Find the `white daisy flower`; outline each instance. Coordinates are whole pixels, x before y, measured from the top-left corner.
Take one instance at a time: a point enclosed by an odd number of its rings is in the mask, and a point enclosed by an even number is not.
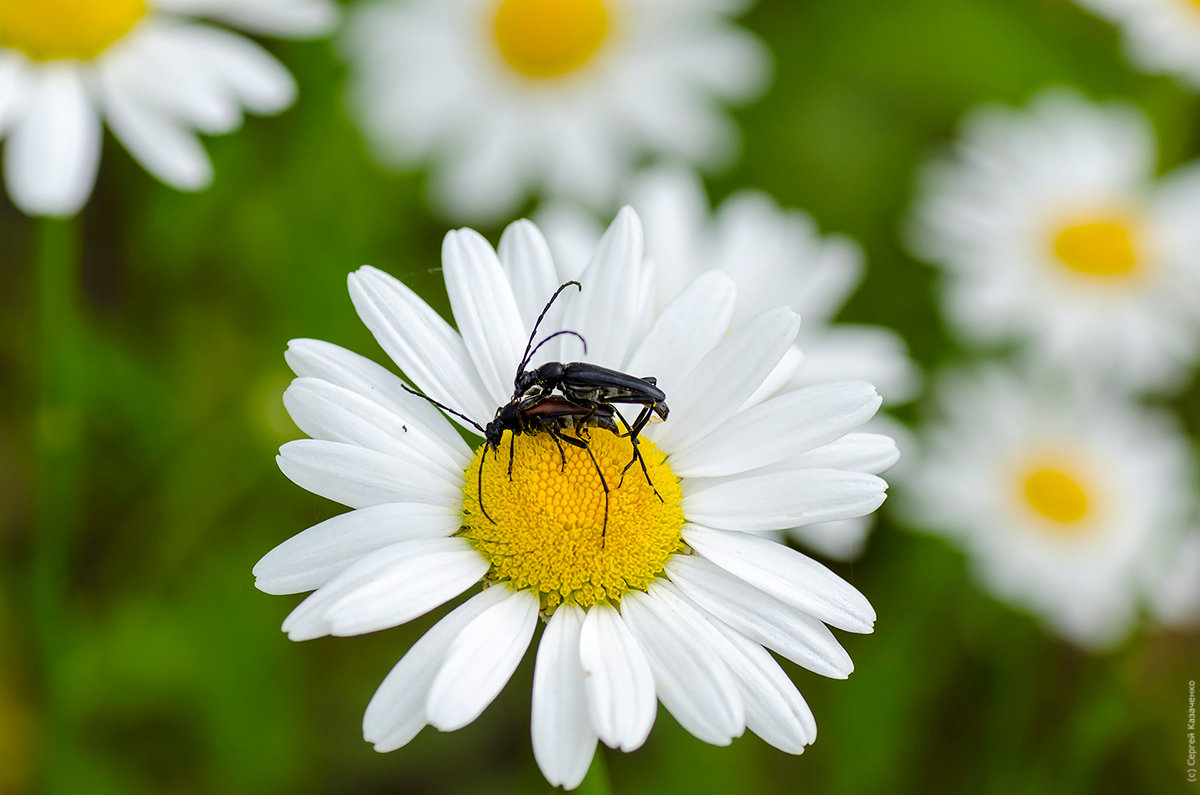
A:
[[[907,469],[904,506],[916,526],[954,538],[964,547],[981,580],[997,596],[1041,616],[1054,631],[1084,645],[1101,649],[1124,640],[1136,622],[1138,611],[1150,598],[1148,582],[1162,577],[1164,552],[1175,547],[1193,506],[1193,467],[1184,438],[1168,417],[1142,410],[1111,392],[1078,383],[1069,389],[1046,378],[992,367],[948,378],[938,388],[940,419],[926,431],[919,463]]]
[[[889,442],[853,432],[881,402],[869,384],[852,382],[797,389],[742,409],[792,344],[800,320],[787,309],[768,310],[729,332],[736,290],[726,276],[709,272],[656,314],[633,287],[649,279],[638,218],[626,208],[606,233],[563,311],[546,316],[539,338],[566,327],[586,338],[591,362],[656,377],[670,403],[669,419],[647,429],[639,444],[648,472],[620,476],[633,451],[629,439],[598,428],[590,433],[590,451],[565,444],[564,454],[546,433],[508,437],[482,464],[484,445],[472,450],[446,418],[386,369],[337,346],[311,340],[293,341],[286,356],[297,376],[284,401],[299,427],[314,438],[285,444],[278,459],[283,473],[304,488],[355,509],[300,533],[265,556],[255,568],[258,588],[272,594],[316,590],[289,615],[283,627],[293,640],[364,633],[402,624],[483,583],[485,587],[444,617],[409,650],[384,681],[365,712],[364,735],[380,752],[402,747],[427,724],[447,732],[472,722],[501,690],[528,648],[540,615],[546,622],[535,665],[531,727],[535,757],[549,782],[571,788],[583,780],[598,740],[628,752],[642,745],[655,719],[657,697],[688,731],[708,743],[727,744],[747,727],[785,752],[798,753],[816,736],[812,712],[765,647],[819,674],[845,678],[853,665],[825,624],[852,632],[871,632],[875,612],[860,593],[814,560],[752,532],[864,515],[883,502],[885,483],[860,467]],[[368,266],[350,276],[350,293],[360,316],[400,369],[427,395],[483,422],[508,400],[527,337],[558,279],[547,245],[535,226],[524,220],[508,227],[496,252],[471,229],[448,234],[442,258],[457,332],[402,283]],[[608,508],[597,475],[597,466],[612,487]]]
[[[684,3],[648,0],[381,0],[353,12],[342,45],[351,68],[351,102],[381,163],[405,167],[432,160],[432,195],[443,210],[455,216],[497,220],[532,192],[543,191],[600,206],[611,206],[617,185],[647,151],[669,153],[700,164],[719,165],[729,160],[737,145],[737,131],[718,104],[747,100],[761,91],[768,71],[766,48],[728,19],[746,3],[711,0]]]
[[[223,134],[240,126],[243,109],[264,115],[280,111],[292,103],[297,89],[289,73],[275,58],[246,38],[184,15],[208,16],[259,32],[290,36],[317,35],[332,26],[337,8],[325,0],[43,0],[5,3],[0,8],[0,136],[7,137],[3,172],[10,197],[26,214],[64,216],[76,214],[90,195],[100,159],[102,119],[134,157],[155,177],[181,190],[206,188],[212,177],[212,165],[194,133]]]
[[[1175,74],[1195,88],[1200,89],[1200,0],[1078,0],[1079,4],[1111,20],[1122,27],[1125,35],[1124,44],[1129,58],[1138,67],[1147,72]]]
[[[886,403],[901,403],[913,397],[920,379],[899,334],[880,326],[836,324],[831,321],[863,278],[863,253],[855,242],[841,235],[820,235],[812,218],[798,210],[784,210],[763,192],[746,190],[730,197],[713,213],[699,176],[685,168],[671,165],[640,174],[629,190],[630,202],[644,219],[647,231],[647,256],[654,262],[653,305],[660,310],[697,276],[714,269],[731,276],[739,294],[732,321],[736,326],[767,308],[786,303],[804,319],[788,364],[789,378],[774,378],[774,386],[805,386],[833,381],[864,380],[878,387]],[[602,231],[592,214],[575,204],[561,202],[542,207],[536,222],[546,232],[562,280],[580,275]],[[851,559],[861,552],[873,521],[867,516],[855,519],[794,528],[790,534],[815,550],[837,559]],[[876,463],[885,469],[896,461],[894,457]]]
[[[1055,90],[1039,96],[1027,112],[990,107],[971,112],[952,156],[932,164],[924,173],[914,238],[918,251],[947,270],[946,313],[962,334],[979,343],[1021,339],[1042,363],[1100,376],[1126,389],[1175,387],[1200,355],[1200,186],[1200,168],[1192,167],[1155,183],[1155,134],[1142,113],[1122,103],[1092,104],[1070,92]]]

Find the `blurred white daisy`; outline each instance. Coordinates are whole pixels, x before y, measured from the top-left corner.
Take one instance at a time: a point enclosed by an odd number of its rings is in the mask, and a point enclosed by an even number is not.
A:
[[[1130,60],[1146,72],[1175,74],[1195,88],[1200,89],[1200,0],[1078,0],[1079,4],[1111,20],[1122,27],[1125,35],[1124,44]]]
[[[36,2],[0,2],[0,136],[6,137],[4,171],[7,190],[15,204],[28,214],[58,216],[75,215],[91,194],[100,158],[103,121],[144,168],[167,184],[187,191],[206,187],[212,179],[211,163],[194,133],[218,134],[238,128],[244,110],[263,114],[276,113],[292,103],[297,88],[287,70],[261,47],[238,34],[193,20],[189,15],[208,16],[258,32],[287,36],[314,36],[332,27],[337,7],[323,0],[40,0]]]
[[[721,165],[735,152],[739,135],[719,104],[747,100],[762,90],[768,70],[766,48],[729,20],[746,2],[632,0],[381,0],[354,11],[342,44],[351,69],[350,100],[381,163],[405,167],[432,161],[432,196],[444,211],[456,217],[495,219],[512,210],[533,191],[566,196],[597,206],[611,206],[617,186],[646,152],[669,153],[703,165]]]
[[[1019,338],[1042,363],[1105,377],[1113,386],[1128,389],[1176,387],[1200,355],[1200,185],[1200,168],[1192,167],[1156,183],[1154,176],[1156,145],[1153,129],[1142,114],[1124,103],[1093,104],[1069,92],[1055,89],[1038,97],[1027,112],[988,107],[974,111],[966,118],[953,154],[932,164],[923,175],[913,237],[919,253],[947,269],[944,309],[961,334],[985,343]]]
[[[950,377],[938,386],[939,419],[926,430],[917,464],[906,469],[903,505],[914,525],[958,540],[985,585],[999,597],[1039,615],[1052,630],[1088,647],[1108,648],[1126,637],[1152,596],[1151,583],[1165,575],[1165,552],[1175,548],[1193,507],[1194,473],[1185,438],[1167,417],[1141,409],[1118,394],[1079,382],[1069,388],[1048,378],[991,367]]]
[[[698,275],[714,269],[731,276],[739,294],[732,318],[735,326],[764,310],[785,303],[804,320],[786,368],[790,377],[773,379],[774,386],[805,386],[833,381],[863,380],[877,386],[887,405],[901,403],[913,397],[920,378],[901,338],[892,330],[877,326],[832,323],[833,318],[862,279],[864,269],[861,248],[851,240],[841,235],[820,235],[811,217],[798,210],[784,210],[763,192],[746,190],[728,198],[714,213],[711,209],[703,186],[695,172],[674,165],[642,173],[632,184],[628,197],[643,219],[647,230],[646,255],[654,262],[651,303],[660,310]],[[572,203],[560,202],[543,207],[536,216],[539,227],[545,231],[562,280],[580,275],[602,231],[593,214]],[[823,554],[842,560],[860,554],[872,522],[868,516],[854,519],[795,528],[789,533]],[[895,462],[894,458],[873,463],[876,475]]]
[[[689,732],[712,744],[727,744],[747,727],[775,746],[795,754],[816,737],[814,720],[802,697],[764,646],[823,676],[846,677],[853,665],[825,624],[853,632],[871,632],[875,612],[860,593],[814,560],[752,532],[867,514],[884,500],[884,482],[849,465],[848,449],[867,455],[872,442],[851,432],[879,407],[878,395],[866,383],[852,382],[789,391],[746,410],[741,408],[791,346],[800,321],[787,309],[770,309],[729,332],[735,289],[721,273],[705,274],[656,315],[629,288],[647,278],[640,222],[625,209],[604,236],[582,278],[583,289],[543,331],[572,328],[587,338],[591,362],[658,377],[670,403],[670,419],[648,429],[639,446],[660,501],[636,467],[612,493],[608,511],[589,452],[567,445],[564,465],[555,442],[546,434],[507,436],[480,474],[483,445],[472,451],[441,412],[403,389],[401,379],[379,365],[325,342],[294,340],[286,356],[297,376],[284,401],[299,427],[314,438],[284,445],[279,466],[297,485],[355,509],[309,529],[268,553],[254,569],[259,589],[280,594],[315,590],[283,623],[291,639],[360,634],[402,624],[483,583],[485,587],[443,618],[410,649],[384,681],[365,712],[364,735],[381,752],[404,746],[427,724],[448,732],[472,722],[504,687],[530,643],[540,614],[546,622],[535,665],[531,727],[535,758],[550,783],[574,788],[588,770],[597,739],[628,752],[642,745],[655,719],[657,697]],[[442,250],[446,284],[459,333],[399,281],[367,267],[350,276],[350,293],[360,316],[401,370],[426,394],[483,422],[510,399],[511,383],[530,329],[558,279],[545,240],[529,221],[507,229],[496,252],[471,229],[451,232]],[[628,439],[597,428],[587,438],[608,483],[616,485],[632,450]],[[505,449],[515,442],[511,482]]]

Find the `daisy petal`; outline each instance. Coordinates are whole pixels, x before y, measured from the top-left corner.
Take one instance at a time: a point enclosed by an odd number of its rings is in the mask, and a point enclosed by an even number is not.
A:
[[[425,538],[447,537],[456,532],[461,524],[461,514],[456,508],[414,503],[390,503],[350,511],[315,525],[287,540],[266,554],[254,567],[255,587],[269,594],[288,594],[313,590],[326,584],[336,575],[370,552],[404,541]]]
[[[499,693],[512,675],[528,647],[537,623],[539,599],[531,590],[513,592],[470,622],[455,639],[447,652],[445,662],[432,684],[426,702],[426,710],[430,724],[442,731],[455,731],[475,720]]]
[[[489,588],[471,598],[440,620],[415,643],[393,668],[378,688],[367,707],[363,720],[363,738],[372,743],[378,752],[388,752],[406,745],[427,723],[424,705],[428,691],[453,641],[468,624],[504,597],[505,589]]]
[[[27,79],[25,64],[27,60],[13,52],[0,52],[0,134],[4,133],[10,123],[18,114],[26,99]]]
[[[166,184],[181,190],[199,191],[210,185],[213,174],[211,161],[196,136],[165,114],[151,109],[148,104],[128,95],[126,90],[114,81],[103,81],[102,85],[106,120],[116,136],[131,154],[153,175]]]
[[[478,222],[497,222],[514,213],[528,188],[526,171],[529,158],[521,150],[527,145],[528,137],[520,122],[510,113],[500,112],[489,115],[481,125],[464,134],[456,157],[447,158],[444,168],[431,174],[432,204],[447,215],[470,218]],[[452,84],[442,90],[453,90]],[[388,144],[381,142],[381,148]]]
[[[697,738],[714,745],[727,745],[744,731],[745,723],[744,703],[725,659],[736,653],[704,617],[675,593],[670,585],[659,580],[646,592],[633,591],[622,598],[621,614],[644,649],[654,675],[658,697],[681,725]]]
[[[642,649],[617,611],[609,605],[601,604],[588,609],[580,634],[580,656],[584,674],[584,686],[590,714],[600,739],[608,746],[627,752],[635,750],[645,742],[656,717],[657,705],[653,675]]]
[[[300,429],[315,439],[347,443],[397,457],[423,460],[450,479],[460,478],[466,461],[447,449],[442,443],[415,424],[411,427],[401,418],[369,399],[347,389],[316,378],[303,377],[295,379],[283,394],[283,402],[293,420]]]
[[[420,459],[403,459],[344,443],[305,439],[287,443],[281,447],[277,462],[284,474],[296,484],[309,491],[349,507],[358,508],[390,502],[419,502],[456,506],[461,496],[462,484],[434,472]]]
[[[440,411],[427,401],[404,391],[401,379],[373,361],[331,343],[308,339],[297,339],[290,342],[284,358],[297,376],[315,377],[345,388],[378,404],[402,419],[405,424],[417,426],[439,440],[443,448],[451,452],[462,470],[471,458],[471,451],[455,428]]]
[[[208,16],[220,19],[234,26],[257,33],[281,37],[304,38],[319,36],[329,31],[337,21],[338,11],[335,5],[323,0],[156,0],[156,7],[183,15]]]
[[[547,301],[559,285],[559,280],[547,241],[537,227],[528,220],[518,220],[507,227],[501,237],[498,249],[498,257],[511,285],[521,318],[521,327],[529,333]],[[558,324],[546,318],[547,328],[558,329]]]
[[[873,416],[881,404],[881,399],[872,386],[864,382],[848,382],[817,386],[791,391],[734,415],[713,431],[686,448],[672,452],[671,467],[681,477],[710,477],[742,472],[773,463],[838,439]]]
[[[584,288],[582,293],[573,299],[569,307],[569,316],[574,319],[577,329],[587,341],[589,361],[608,367],[621,368],[626,361],[638,315],[633,286],[641,283],[644,258],[643,230],[637,214],[630,207],[623,207],[600,240],[590,262],[580,278]]]
[[[655,441],[671,452],[694,443],[733,414],[755,391],[771,372],[792,344],[799,330],[800,318],[788,309],[780,308],[762,313],[728,335],[698,363],[692,372],[668,397],[673,413],[670,423],[663,423]]]
[[[808,345],[803,369],[798,373],[797,382],[814,384],[822,382],[855,379],[869,380],[879,391],[890,407],[906,402],[918,393],[922,378],[921,373],[911,360],[904,339],[893,330],[881,327],[840,324],[825,329],[818,340]]]
[[[6,181],[12,201],[24,212],[31,215],[70,216],[78,212],[88,198],[95,180],[101,148],[101,130],[99,118],[92,106],[79,70],[55,63],[27,72],[28,94],[37,100],[24,103],[24,116],[14,119],[4,155]]]
[[[138,35],[131,37],[126,46],[116,49],[95,65],[97,80],[112,94],[119,94],[143,112],[162,117],[172,124],[210,134],[228,133],[238,128],[243,120],[242,106],[210,68],[201,54],[194,52],[187,32],[194,24],[164,17],[154,17],[139,27]]]
[[[816,723],[810,708],[794,684],[771,655],[763,648],[717,620],[713,625],[738,652],[737,656],[724,658],[738,684],[745,704],[747,727],[770,745],[792,754],[799,754],[816,738]]]
[[[797,373],[807,362],[805,355],[796,344],[787,349],[781,359],[752,394],[748,397],[739,410],[743,411],[751,407],[756,406],[777,394],[787,386],[793,382]]]
[[[753,534],[716,530],[696,525],[684,525],[683,538],[698,553],[720,567],[789,605],[796,607],[835,627],[851,632],[868,633],[872,631],[876,613],[864,596],[851,585],[817,562],[781,544]]]
[[[682,593],[701,608],[738,632],[813,672],[832,678],[845,678],[854,670],[851,658],[824,624],[804,611],[773,598],[751,584],[729,573],[707,560],[696,555],[676,555],[665,566],[666,574]]]
[[[332,633],[333,627],[328,612],[345,597],[353,595],[382,581],[392,582],[406,574],[411,581],[398,584],[416,600],[395,615],[409,616],[386,626],[394,626],[422,614],[447,601],[480,579],[486,571],[486,561],[482,571],[478,571],[478,553],[471,559],[464,551],[474,552],[465,540],[457,538],[437,538],[402,542],[368,553],[309,596],[294,609],[285,620],[282,627],[291,640],[307,640]],[[470,572],[475,572],[474,580],[464,584],[452,593],[445,583],[456,578],[465,580]],[[425,595],[423,587],[425,583],[447,594],[438,599]],[[426,561],[436,564],[437,570],[425,571],[422,565]],[[448,571],[440,565],[449,561],[453,562]]]
[[[574,605],[560,605],[550,618],[538,646],[532,690],[531,730],[534,758],[550,785],[573,789],[584,779],[593,758],[598,737],[589,717],[580,652],[580,635],[585,613]]]
[[[556,276],[560,280],[578,279],[603,231],[592,214],[581,206],[567,202],[557,202],[552,204],[543,204],[534,215],[535,225],[544,235],[552,254]]]
[[[442,255],[446,286],[455,319],[469,354],[495,406],[508,402],[525,342],[523,326],[511,288],[495,252],[483,237],[471,229],[462,229],[448,233],[444,240]]]
[[[365,265],[349,277],[351,298],[360,316],[382,347],[406,375],[428,395],[478,421],[491,419],[496,407],[474,368],[463,339],[413,291],[389,275]]]
[[[722,529],[749,531],[779,530],[806,524],[856,517],[871,513],[882,504],[886,495],[887,484],[876,476],[858,472],[818,469],[802,469],[736,478],[705,487],[702,480],[686,484],[683,505],[686,517],[697,523]]]
[[[403,624],[454,598],[482,578],[490,565],[466,540],[458,538],[440,538],[406,542],[403,556],[394,557],[389,568],[344,594],[326,608],[322,616],[330,625],[330,634],[341,636],[358,635]]]
[[[786,463],[795,468],[826,468],[879,474],[891,468],[900,459],[900,452],[895,439],[882,434],[868,433],[850,433],[836,441],[808,451]]]
[[[784,533],[788,538],[796,540],[804,547],[818,553],[824,557],[840,561],[849,561],[858,557],[861,553],[871,528],[871,517],[858,517],[853,519],[819,523],[785,529]]]
[[[202,64],[206,72],[223,84],[224,90],[252,112],[265,115],[278,113],[292,104],[297,94],[296,84],[290,73],[276,58],[250,39],[215,27],[199,24],[189,24],[179,28],[176,33],[180,45]]]
[[[718,271],[710,271],[694,279],[658,316],[629,361],[628,370],[634,373],[647,373],[657,378],[659,386],[672,398],[674,388],[680,384],[704,356],[709,353],[726,334],[732,317],[736,298],[736,290],[731,279]]]

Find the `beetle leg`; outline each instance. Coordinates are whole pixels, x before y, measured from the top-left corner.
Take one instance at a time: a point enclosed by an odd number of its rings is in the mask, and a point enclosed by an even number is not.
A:
[[[621,482],[623,482],[626,470],[636,461],[640,464],[642,470],[647,481],[655,495],[661,502],[665,502],[654,485],[650,477],[644,460],[644,456],[640,453],[640,449],[635,444],[634,451],[634,456],[632,460],[626,464],[622,472]]]
[[[608,517],[610,502],[610,497],[609,488],[605,479],[602,471],[589,445],[585,445],[585,449],[592,461],[603,488],[605,497],[605,511],[602,530],[602,542],[601,547],[604,548],[606,540],[607,521]]]
[[[639,458],[637,432],[631,429],[631,425],[616,406],[614,405],[613,410],[622,423],[626,428],[626,432],[618,435],[622,437],[629,437],[633,448],[633,456],[630,461],[624,468],[618,486],[619,489],[623,484],[625,472],[634,461]]]
[[[564,448],[559,440],[559,435],[553,432],[550,434],[552,439],[555,443],[560,453],[560,458],[561,462],[560,467],[560,472],[565,471],[565,465],[566,461]]]
[[[516,433],[510,433],[510,452],[507,475],[510,482],[512,481],[512,473],[514,460],[515,440]]]
[[[644,458],[640,452],[638,436],[649,420],[654,406],[645,406],[631,427],[614,405],[614,410],[628,429],[625,436],[629,436],[633,447],[633,455],[631,459],[623,468],[618,488],[622,485],[626,472],[635,461],[639,463],[648,484],[662,503],[663,499],[654,485],[648,473]]]

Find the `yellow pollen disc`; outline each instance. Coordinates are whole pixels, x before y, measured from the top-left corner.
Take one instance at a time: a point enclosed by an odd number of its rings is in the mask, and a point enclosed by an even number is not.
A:
[[[32,59],[43,61],[65,59],[90,60],[126,35],[147,13],[146,0],[0,0],[0,46],[20,50]]]
[[[1131,219],[1115,216],[1089,218],[1063,225],[1053,237],[1053,251],[1056,258],[1065,268],[1084,275],[1100,277],[1116,277],[1129,275],[1138,270],[1140,263]]]
[[[516,436],[511,482],[508,476],[508,455],[513,436],[506,431],[498,455],[489,450],[483,466],[482,491],[483,507],[494,523],[480,511],[478,477],[484,444],[464,473],[464,536],[492,565],[488,578],[516,589],[530,589],[539,594],[543,610],[550,612],[566,601],[586,608],[604,601],[614,601],[631,590],[644,590],[659,576],[671,555],[682,550],[681,529],[684,521],[679,483],[659,450],[646,438],[638,441],[650,478],[662,499],[656,497],[638,463],[629,468],[621,484],[621,472],[632,456],[631,441],[603,429],[592,429],[586,437],[610,489],[606,532],[604,491],[587,450],[564,444],[565,467],[553,439],[546,433]]]
[[[1088,515],[1089,499],[1087,492],[1077,479],[1058,467],[1035,467],[1024,477],[1023,494],[1029,505],[1039,514],[1054,523],[1057,529],[1066,532],[1072,532],[1081,529],[1076,525]]]
[[[505,61],[520,74],[533,78],[553,78],[562,76],[584,65],[599,51],[608,36],[610,24],[609,12],[603,0],[501,0],[494,16],[494,32],[499,50]]]

